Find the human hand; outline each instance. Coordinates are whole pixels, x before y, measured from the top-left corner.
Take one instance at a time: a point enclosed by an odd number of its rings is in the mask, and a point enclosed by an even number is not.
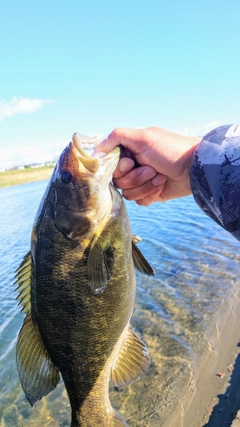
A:
[[[143,129],[116,128],[108,137],[97,146],[97,150],[107,152],[109,152],[119,145],[123,146],[122,157],[113,175],[114,183],[117,187],[122,189],[122,193],[125,198],[129,200],[135,200],[137,204],[147,206],[154,202],[159,201],[163,202],[172,199],[189,195],[191,192],[189,173],[194,151],[201,140],[200,138],[182,136],[157,127],[152,127]]]

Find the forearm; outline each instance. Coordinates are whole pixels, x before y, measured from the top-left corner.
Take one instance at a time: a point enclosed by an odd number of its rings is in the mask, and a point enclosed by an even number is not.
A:
[[[234,125],[226,125],[218,128],[206,135],[201,142],[195,152],[192,165],[190,169],[190,181],[192,192],[196,202],[205,213],[239,240],[240,240],[240,126]]]

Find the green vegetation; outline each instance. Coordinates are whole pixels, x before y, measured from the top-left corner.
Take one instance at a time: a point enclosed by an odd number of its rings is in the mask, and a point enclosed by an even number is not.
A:
[[[49,179],[51,175],[53,170],[53,166],[42,166],[44,167],[34,168],[28,168],[21,170],[12,170],[8,171],[0,172],[0,188],[9,186],[22,184],[32,182]]]

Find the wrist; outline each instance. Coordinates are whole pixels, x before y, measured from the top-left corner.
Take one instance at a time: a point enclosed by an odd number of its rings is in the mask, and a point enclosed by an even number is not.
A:
[[[178,188],[179,192],[179,197],[184,197],[192,194],[192,191],[190,181],[190,171],[194,156],[196,150],[202,138],[200,137],[183,137],[181,146],[180,151],[181,149],[182,154],[178,161],[178,165],[176,170],[178,170],[178,174],[175,178],[175,183]]]
[[[201,137],[193,137],[189,139],[190,147],[186,153],[186,164],[187,182],[187,190],[189,193],[189,195],[193,193],[192,192],[190,181],[190,172],[191,166],[193,162],[193,157],[194,159],[195,152],[200,143],[202,139]]]

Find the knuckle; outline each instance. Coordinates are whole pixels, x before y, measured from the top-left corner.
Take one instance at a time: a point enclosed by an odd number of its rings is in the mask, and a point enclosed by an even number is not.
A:
[[[112,137],[110,138],[117,139],[121,136],[121,128],[117,128],[119,127],[116,128],[112,131],[110,135]]]

